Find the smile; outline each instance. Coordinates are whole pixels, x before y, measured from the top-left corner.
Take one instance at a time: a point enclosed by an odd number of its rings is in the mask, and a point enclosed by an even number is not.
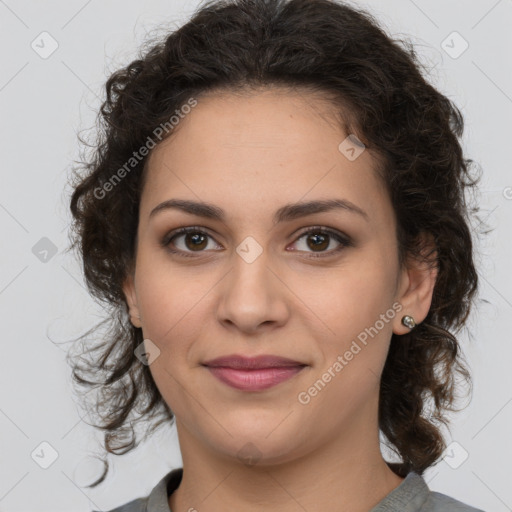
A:
[[[223,367],[207,367],[210,371],[217,379],[234,388],[247,391],[254,391],[265,390],[291,378],[303,369],[305,366],[291,366],[289,367],[256,369],[252,370],[245,370]]]

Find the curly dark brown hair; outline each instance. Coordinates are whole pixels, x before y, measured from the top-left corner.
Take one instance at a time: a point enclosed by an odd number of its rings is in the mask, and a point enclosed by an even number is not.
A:
[[[380,160],[379,172],[385,182],[396,214],[398,248],[402,264],[407,256],[425,257],[419,235],[427,233],[435,243],[435,258],[427,260],[439,270],[427,319],[406,335],[393,335],[380,386],[379,427],[389,448],[402,460],[389,466],[401,477],[413,470],[420,474],[439,460],[446,445],[439,424],[447,426],[446,411],[454,409],[459,375],[471,387],[471,378],[456,336],[465,324],[478,291],[470,217],[479,210],[469,204],[466,192],[475,190],[479,177],[471,176],[472,160],[464,158],[460,143],[464,122],[459,108],[424,79],[424,69],[411,42],[390,38],[369,13],[333,0],[222,0],[204,3],[187,23],[141,49],[138,59],[111,74],[106,83],[106,97],[98,115],[98,134],[90,152],[74,169],[70,207],[73,217],[70,249],[76,249],[83,263],[84,276],[90,293],[107,307],[106,319],[79,338],[88,341],[79,358],[69,356],[75,383],[95,391],[94,412],[99,417],[106,451],[118,455],[130,451],[141,441],[134,428],[141,420],[153,420],[143,437],[174,418],[157,389],[147,365],[142,364],[133,352],[143,340],[142,330],[131,325],[122,285],[134,263],[139,204],[147,156],[139,157],[128,171],[125,163],[188,101],[210,92],[233,92],[255,88],[281,86],[322,95],[330,101],[346,133],[355,134]],[[107,327],[94,346],[89,339],[93,332],[100,333],[100,326]],[[105,459],[105,472],[90,488],[104,480],[109,468]]]

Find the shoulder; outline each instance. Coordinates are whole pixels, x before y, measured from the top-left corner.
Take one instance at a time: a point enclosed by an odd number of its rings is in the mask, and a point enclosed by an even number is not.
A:
[[[118,507],[105,512],[170,512],[168,501],[168,497],[180,484],[182,476],[182,468],[176,468],[165,474],[157,484],[152,489],[148,496],[137,498]],[[96,509],[91,512],[99,512]]]
[[[143,498],[138,498],[122,505],[113,509],[103,512],[146,512],[148,499],[147,497]],[[94,510],[91,512],[99,512]]]
[[[415,472],[410,472],[398,487],[386,496],[371,512],[393,512],[397,511],[404,512],[484,512],[444,494],[430,490],[423,476]]]
[[[469,505],[444,494],[434,491],[430,491],[427,499],[420,511],[421,512],[484,512],[483,510],[475,508]]]
[[[143,498],[138,498],[122,505],[113,509],[103,512],[146,512],[148,499],[147,497]],[[94,510],[91,512],[100,512],[95,510]]]

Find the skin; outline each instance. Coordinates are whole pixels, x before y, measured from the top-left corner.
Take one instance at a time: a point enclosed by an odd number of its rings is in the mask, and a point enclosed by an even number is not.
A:
[[[214,94],[199,99],[196,107],[180,123],[172,137],[159,144],[149,155],[140,206],[136,263],[124,286],[132,322],[161,351],[149,368],[164,399],[175,414],[184,470],[181,484],[168,500],[173,512],[195,510],[213,512],[227,509],[249,511],[368,511],[404,481],[389,469],[379,449],[378,402],[380,379],[392,333],[400,335],[410,330],[400,323],[404,313],[421,322],[429,312],[436,273],[413,260],[399,268],[394,209],[375,169],[376,161],[368,149],[351,162],[337,148],[347,136],[329,115],[327,103],[309,94],[274,88],[242,96]],[[294,377],[267,390],[256,392],[238,391],[219,381],[200,363],[229,354],[253,355],[271,354],[290,358],[309,365]],[[373,325],[397,302],[402,308],[308,404],[299,403],[298,394],[309,389],[349,348],[363,330]],[[287,203],[332,198],[347,199],[366,212],[368,219],[344,209],[319,213],[274,225],[273,212]],[[198,217],[173,208],[149,217],[154,207],[173,197],[213,203],[226,212],[225,222]],[[198,251],[188,235],[176,237],[173,248],[192,255],[188,258],[171,254],[159,242],[174,229],[198,225],[208,236]],[[341,244],[330,236],[320,250],[303,231],[312,226],[328,228],[350,237],[355,245],[333,252]],[[257,241],[263,252],[250,264],[235,251],[248,235]],[[250,464],[238,455],[242,447],[254,458]],[[307,256],[329,254],[312,260]]]

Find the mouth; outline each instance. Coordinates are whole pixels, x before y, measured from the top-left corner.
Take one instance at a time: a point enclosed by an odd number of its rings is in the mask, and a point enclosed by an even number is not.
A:
[[[303,363],[286,358],[268,355],[259,356],[250,358],[236,355],[217,358],[202,364],[211,372],[211,374],[220,381],[229,386],[236,389],[246,391],[261,391],[275,386],[291,378],[300,372],[307,365]]]

